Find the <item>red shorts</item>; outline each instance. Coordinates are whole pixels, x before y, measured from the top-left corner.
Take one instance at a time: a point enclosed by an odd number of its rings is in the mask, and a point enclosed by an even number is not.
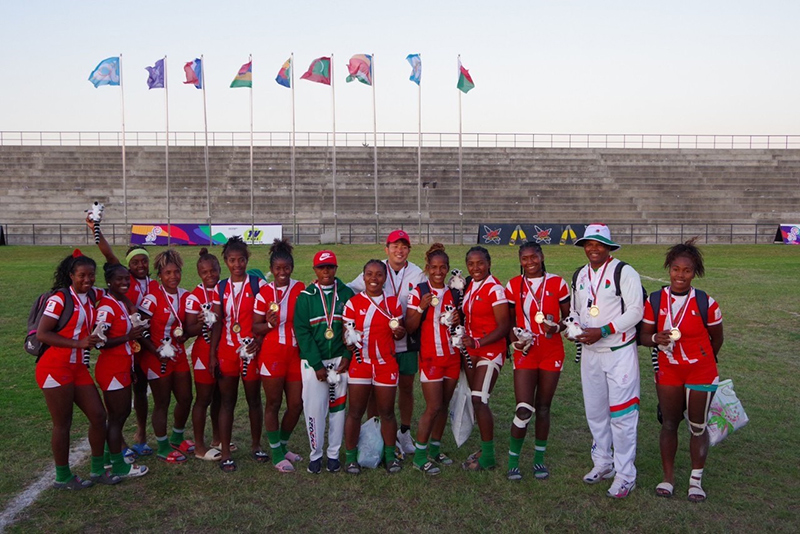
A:
[[[220,345],[218,356],[219,366],[221,375],[227,377],[241,377],[243,381],[255,381],[260,379],[259,370],[259,359],[257,354],[249,363],[246,375],[244,372],[244,362],[233,348],[226,345]]]
[[[709,386],[715,383],[718,379],[718,372],[716,364],[713,358],[707,358],[699,361],[693,364],[671,364],[665,360],[667,359],[659,357],[659,371],[656,376],[656,383],[659,385],[672,386]]]
[[[262,379],[273,378],[285,378],[287,382],[297,382],[302,380],[301,373],[301,361],[298,348],[287,345],[275,345],[271,347],[263,347],[258,357],[259,363],[259,373]]]
[[[46,351],[36,366],[35,373],[36,381],[41,389],[47,389],[72,384],[76,386],[94,385],[94,381],[86,366],[82,362],[72,363],[57,361],[61,358],[48,358]]]
[[[190,372],[190,367],[185,353],[179,354],[175,360],[167,360],[166,370],[162,374],[162,360],[156,355],[150,352],[142,351],[142,356],[140,365],[148,380],[156,380],[170,375],[174,372]]]
[[[104,356],[102,352],[95,367],[95,378],[102,391],[116,391],[130,386],[132,382],[132,362],[130,356]]]
[[[210,349],[208,344],[199,335],[192,347],[191,356],[192,366],[195,384],[215,384],[216,380],[209,367],[209,353]]]
[[[461,360],[459,356],[443,357],[436,356],[430,357],[420,355],[419,361],[420,375],[420,382],[424,383],[429,382],[441,382],[444,378],[455,380],[459,379],[461,364]]]
[[[397,361],[393,356],[386,359],[384,364],[379,364],[376,360],[369,363],[363,363],[359,364],[354,356],[350,364],[348,372],[349,376],[348,383],[356,385],[370,385],[396,387],[399,381],[399,367]]]
[[[539,370],[561,372],[565,356],[563,351],[550,351],[536,350],[538,347],[532,347],[527,355],[523,355],[522,351],[514,350],[513,355],[513,368],[524,370]]]

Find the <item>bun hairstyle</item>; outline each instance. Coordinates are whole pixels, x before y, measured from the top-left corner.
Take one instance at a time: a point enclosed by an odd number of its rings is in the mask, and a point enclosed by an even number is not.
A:
[[[183,265],[183,261],[179,253],[174,249],[170,248],[157,254],[154,260],[154,267],[159,276],[160,276],[162,270],[169,264],[173,264],[182,269]]]
[[[538,254],[541,258],[541,262],[542,272],[548,272],[545,266],[543,249],[540,244],[533,242],[525,242],[520,245],[519,250],[520,258],[525,250],[531,250]],[[524,274],[522,266],[520,266],[520,274]]]
[[[293,247],[286,238],[280,239],[276,238],[270,247],[269,253],[270,267],[271,269],[275,260],[286,260],[294,269],[293,251]]]
[[[128,269],[123,265],[119,263],[109,264],[111,263],[106,263],[103,265],[104,277],[106,283],[110,283],[111,280],[119,269],[125,272],[125,274],[129,274]]]
[[[377,259],[370,259],[364,266],[362,270],[362,273],[366,271],[366,268],[372,264],[379,265],[381,267],[383,271],[385,276],[388,276],[388,272],[386,264],[382,261]]]
[[[445,250],[445,246],[440,243],[433,243],[425,254],[426,270],[432,259],[436,257],[442,257],[449,270],[449,257]]]
[[[217,257],[214,255],[209,253],[208,249],[206,247],[202,247],[199,252],[199,257],[197,261],[198,268],[202,262],[211,262],[219,271],[220,267],[220,264]]]
[[[698,235],[682,243],[677,244],[668,249],[664,264],[664,269],[669,269],[673,261],[680,256],[688,258],[693,263],[695,274],[698,278],[704,276],[704,265],[702,252],[695,244],[698,238]]]
[[[72,281],[70,277],[79,266],[89,266],[96,270],[96,262],[92,259],[81,254],[77,249],[76,252],[64,258],[58,265],[54,273],[52,290],[55,291],[59,289],[67,288],[72,285]]]
[[[223,247],[223,258],[227,259],[229,254],[236,251],[240,252],[249,260],[250,256],[250,252],[247,245],[244,241],[241,236],[231,236]]]

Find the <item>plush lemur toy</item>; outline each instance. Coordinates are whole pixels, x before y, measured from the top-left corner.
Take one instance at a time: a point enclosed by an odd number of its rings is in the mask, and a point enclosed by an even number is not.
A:
[[[254,355],[248,352],[247,349],[253,342],[253,338],[249,337],[240,338],[241,344],[237,350],[239,357],[243,360],[243,364],[242,375],[244,378],[247,375],[248,369],[250,363],[254,357]]]
[[[89,219],[93,222],[94,236],[96,245],[100,243],[100,224],[102,220],[104,208],[104,205],[98,201],[94,201],[91,207],[85,211],[88,215]]]
[[[138,327],[140,326],[145,328],[142,334],[142,338],[150,338],[149,326],[149,320],[142,319],[142,317],[140,313],[137,312],[130,315],[130,319],[132,327]]]
[[[459,293],[458,294],[462,298],[467,284],[466,279],[462,275],[462,271],[458,269],[451,269],[451,277],[448,283],[448,287]]]
[[[175,361],[176,357],[176,351],[174,345],[172,345],[171,338],[170,336],[165,336],[161,344],[157,350],[159,355],[161,359],[161,373],[162,375],[166,373],[167,363],[167,359]]]
[[[329,400],[332,405],[336,399],[335,392],[335,388],[337,384],[341,381],[341,376],[336,372],[336,368],[335,364],[331,363],[326,367],[327,371],[327,381],[329,389]]]
[[[527,355],[531,347],[535,342],[534,336],[532,332],[526,329],[518,327],[514,327],[513,330],[514,335],[517,337],[517,341],[513,343],[514,347],[522,351],[522,355]]]
[[[107,340],[107,338],[104,333],[108,329],[108,325],[104,323],[97,323],[90,335],[96,335],[101,339],[101,343],[95,344],[98,349],[104,345]],[[87,369],[90,365],[90,357],[91,349],[88,347],[83,349],[83,353],[82,360]]]
[[[574,340],[584,332],[582,328],[576,320],[570,316],[566,316],[563,321],[566,327],[565,334],[567,338],[575,342],[576,348],[576,352],[575,363],[580,363],[582,355],[582,344]]]
[[[361,354],[362,344],[362,336],[360,332],[355,329],[355,321],[347,321],[344,323],[345,333],[345,339],[346,345],[354,347],[353,352],[356,360],[359,364],[363,363]]]
[[[466,359],[468,368],[472,369],[472,361],[463,345],[463,334],[459,335],[457,332],[457,328],[461,328],[465,334],[465,329],[459,325],[460,321],[460,316],[457,308],[452,305],[444,305],[444,313],[441,314],[439,320],[441,324],[447,327],[451,342],[451,346],[458,349],[462,357]]]
[[[206,342],[210,344],[211,340],[211,329],[213,325],[217,320],[217,316],[211,309],[212,306],[211,303],[205,303],[201,305],[201,310],[203,315],[203,319],[202,334]]]

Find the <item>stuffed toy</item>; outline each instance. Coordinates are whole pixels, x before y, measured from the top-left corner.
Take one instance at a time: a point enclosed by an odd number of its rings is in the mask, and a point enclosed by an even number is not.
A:
[[[247,350],[249,346],[254,342],[253,338],[249,337],[240,338],[241,344],[237,350],[239,357],[243,360],[243,364],[242,375],[244,378],[247,375],[248,369],[250,363],[254,357],[254,354],[249,353]]]
[[[149,328],[149,320],[143,320],[140,313],[137,312],[130,315],[130,319],[132,327],[144,327],[145,329],[142,334],[142,338],[150,339],[150,332],[146,329]]]
[[[161,373],[162,375],[166,373],[167,364],[167,360],[176,360],[176,352],[175,348],[172,344],[170,336],[165,336],[157,350],[161,360]]]
[[[84,212],[88,213],[88,217],[93,223],[95,243],[99,245],[100,239],[100,224],[102,220],[104,208],[104,205],[98,201],[94,201],[91,207]]]
[[[345,331],[345,343],[349,346],[353,346],[353,353],[356,359],[359,364],[363,363],[361,355],[362,341],[362,334],[355,329],[355,321],[347,321],[344,323]]]
[[[535,344],[535,339],[533,333],[526,329],[518,327],[514,327],[513,332],[517,339],[513,344],[515,348],[521,350],[523,355],[527,355],[532,345]]]

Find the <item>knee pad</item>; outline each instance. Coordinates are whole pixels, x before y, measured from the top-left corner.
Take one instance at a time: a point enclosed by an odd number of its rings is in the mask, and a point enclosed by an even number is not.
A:
[[[526,402],[521,402],[516,405],[516,410],[524,409],[530,411],[530,414],[525,419],[521,418],[515,411],[515,416],[513,422],[514,426],[524,430],[528,425],[535,411],[534,407]]]
[[[489,391],[491,387],[491,383],[495,372],[499,373],[500,366],[494,362],[486,359],[482,359],[476,363],[476,368],[484,366],[489,367],[487,370],[482,383],[480,391],[472,390],[472,396],[480,398],[482,404],[487,405],[490,397]]]
[[[704,419],[702,423],[695,423],[687,416],[687,420],[691,434],[696,437],[702,436],[706,431],[708,419],[708,411],[711,399],[711,395],[707,392],[705,392],[706,396],[704,415]],[[690,393],[691,389],[686,388],[686,399],[687,415],[688,412]]]

